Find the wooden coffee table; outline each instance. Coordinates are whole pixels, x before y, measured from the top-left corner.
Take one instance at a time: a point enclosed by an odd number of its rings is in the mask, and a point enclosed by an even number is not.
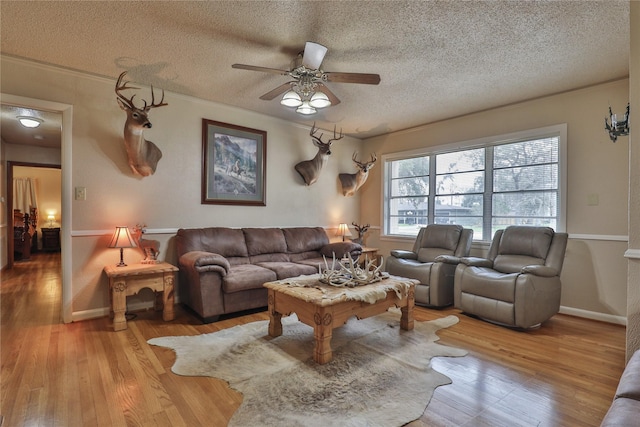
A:
[[[351,288],[341,288],[324,284],[319,281],[320,275],[315,274],[265,283],[264,287],[268,288],[269,336],[276,337],[283,334],[281,318],[295,312],[300,321],[314,328],[315,347],[314,352],[314,360],[319,364],[328,363],[332,358],[332,351],[330,343],[333,329],[342,326],[352,316],[362,319],[380,314],[395,306],[401,308],[400,327],[404,330],[412,330],[414,326],[413,312],[415,300],[415,285],[420,283],[416,280],[393,276],[372,284]]]

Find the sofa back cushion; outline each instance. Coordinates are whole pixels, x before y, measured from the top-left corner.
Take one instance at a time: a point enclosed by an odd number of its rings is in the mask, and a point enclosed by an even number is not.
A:
[[[243,228],[246,243],[249,256],[253,257],[253,256],[265,254],[286,253],[287,251],[287,245],[282,230],[278,228]]]
[[[440,255],[454,255],[459,242],[463,227],[459,225],[431,224],[425,228],[417,253],[419,262],[434,262],[435,258]]]
[[[300,254],[310,252],[316,252],[329,243],[329,239],[323,227],[295,227],[293,228],[283,228],[282,231],[286,241],[287,251],[291,254]]]
[[[218,254],[226,258],[232,264],[239,264],[248,262],[248,253],[243,231],[240,229],[236,229],[221,227],[211,227],[209,228],[179,229],[176,235],[176,248],[178,253],[178,257],[188,252],[195,251],[204,251]]]
[[[512,273],[519,272],[522,267],[529,265],[544,265],[554,234],[553,228],[545,227],[517,226],[510,226],[505,229],[499,241],[499,245],[496,257],[494,261],[494,269],[504,273]]]

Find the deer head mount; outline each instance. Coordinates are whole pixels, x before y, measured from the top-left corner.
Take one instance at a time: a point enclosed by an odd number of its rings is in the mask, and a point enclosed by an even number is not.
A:
[[[344,196],[353,196],[358,189],[366,182],[370,170],[374,165],[377,160],[377,157],[375,153],[371,154],[371,160],[368,162],[359,162],[357,159],[357,152],[354,152],[352,159],[353,161],[359,169],[357,173],[353,174],[340,173],[339,178],[341,183]]]
[[[336,136],[336,128],[334,125],[333,137],[326,142],[321,141],[324,134],[320,133],[320,136],[316,136],[317,129],[315,127],[315,121],[310,132],[313,144],[318,148],[318,151],[313,159],[309,160],[303,161],[295,165],[295,169],[301,176],[307,186],[314,184],[317,180],[323,167],[331,154],[331,146],[333,142],[342,139],[344,136],[341,129],[340,135]]]
[[[123,80],[127,72],[121,73],[117,81],[115,89],[118,103],[122,109],[126,112],[127,118],[124,127],[124,139],[129,165],[134,174],[145,176],[151,175],[155,172],[158,162],[162,156],[161,150],[152,142],[144,139],[143,132],[144,128],[151,128],[152,125],[148,118],[149,109],[169,105],[164,102],[164,89],[162,92],[162,98],[159,103],[155,102],[153,86],[151,86],[151,104],[147,106],[147,102],[143,99],[144,105],[141,109],[135,106],[133,100],[135,94],[128,98],[123,95],[120,91],[139,88],[126,85],[130,82]]]

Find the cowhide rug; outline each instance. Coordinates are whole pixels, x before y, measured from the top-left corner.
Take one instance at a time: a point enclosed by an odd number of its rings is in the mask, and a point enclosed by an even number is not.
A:
[[[416,322],[413,332],[399,329],[400,311],[394,311],[363,320],[350,319],[347,324],[334,330],[332,340],[333,360],[325,365],[317,365],[313,359],[313,329],[297,320],[295,315],[283,318],[283,335],[276,338],[268,337],[268,321],[260,321],[234,327],[213,333],[195,336],[163,337],[148,340],[150,344],[174,349],[178,358],[171,370],[178,375],[215,377],[227,381],[232,388],[243,394],[243,401],[228,425],[245,427],[286,426],[400,426],[421,417],[436,387],[452,383],[449,378],[431,369],[430,358],[441,356],[464,356],[466,351],[437,344],[436,331],[456,324],[459,320],[455,315],[427,322]]]

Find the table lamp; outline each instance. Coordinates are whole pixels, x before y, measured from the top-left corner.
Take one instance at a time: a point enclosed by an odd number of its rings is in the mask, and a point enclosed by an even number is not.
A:
[[[342,240],[344,243],[345,239],[345,236],[349,236],[348,237],[352,236],[347,224],[345,223],[340,223],[336,235],[341,236],[342,236]]]
[[[49,226],[50,228],[53,227],[53,221],[55,220],[55,216],[50,214],[50,216],[49,214],[47,218],[49,221]]]
[[[128,227],[124,226],[117,226],[113,236],[108,246],[110,248],[120,248],[120,262],[116,267],[122,267],[128,265],[123,262],[123,248],[133,248],[137,246],[130,233]]]

